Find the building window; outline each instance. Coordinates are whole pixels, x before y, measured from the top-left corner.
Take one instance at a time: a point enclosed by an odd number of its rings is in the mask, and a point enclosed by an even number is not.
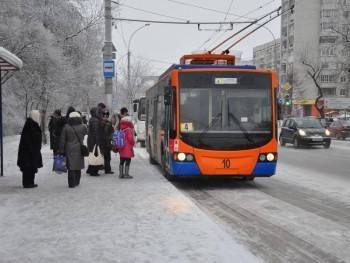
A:
[[[287,71],[287,65],[286,64],[282,64],[281,67],[281,71],[282,73],[286,73]]]
[[[340,80],[342,83],[346,82],[346,76],[342,75],[340,79]]]
[[[323,84],[324,83],[336,82],[337,78],[337,75],[320,75],[320,80]]]
[[[321,36],[320,39],[320,43],[323,44],[334,44],[336,42],[337,38],[338,37],[326,36]]]
[[[323,10],[322,10],[321,14],[322,18],[326,18],[333,17],[337,16],[337,10],[335,9],[325,9]]]
[[[331,22],[322,22],[321,24],[321,28],[323,31],[327,31],[331,30],[335,28],[335,23]]]
[[[328,46],[324,47],[321,47],[320,52],[321,52],[321,56],[335,56],[336,47],[334,46]]]
[[[342,56],[345,57],[349,57],[350,55],[350,49],[348,48],[344,48],[341,52]]]
[[[346,96],[346,89],[340,89],[340,96]]]
[[[288,40],[289,42],[289,47],[292,48],[293,48],[294,44],[294,37],[292,36],[290,36]]]
[[[336,88],[322,88],[323,95],[326,97],[329,96],[335,96],[336,94]]]

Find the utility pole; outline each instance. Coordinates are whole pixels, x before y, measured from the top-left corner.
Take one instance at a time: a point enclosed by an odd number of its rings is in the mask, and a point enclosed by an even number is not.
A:
[[[103,50],[103,60],[106,61],[112,61],[113,59],[113,53],[112,32],[112,13],[111,0],[104,0],[105,10],[105,44]],[[110,110],[112,106],[112,93],[113,81],[113,77],[105,77],[104,79],[105,91],[105,99],[106,105]]]

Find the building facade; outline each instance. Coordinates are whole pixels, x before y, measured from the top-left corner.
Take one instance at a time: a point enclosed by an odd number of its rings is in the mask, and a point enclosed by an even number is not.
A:
[[[280,69],[280,64],[281,52],[280,39],[277,39],[270,42],[257,46],[253,49],[253,61],[254,65],[258,67],[272,69],[276,71],[279,75]]]
[[[293,115],[305,116],[318,114],[313,106],[315,100],[319,94],[319,90],[315,84],[315,79],[320,87],[325,99],[330,98],[350,98],[349,82],[350,72],[350,0],[310,0],[304,1],[282,0],[282,10],[285,10],[294,5],[294,12],[289,12],[281,16],[281,49],[280,82],[283,92],[289,95],[293,98]]]

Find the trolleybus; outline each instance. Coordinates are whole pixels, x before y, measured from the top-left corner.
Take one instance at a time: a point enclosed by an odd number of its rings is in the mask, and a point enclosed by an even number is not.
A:
[[[186,55],[181,58],[179,64],[172,65],[166,72],[159,77],[159,81],[146,92],[146,145],[151,164],[160,164],[165,175],[169,178],[189,176],[221,177],[226,176],[242,178],[251,180],[257,177],[268,177],[275,174],[277,159],[277,146],[276,93],[278,85],[277,75],[274,71],[256,68],[255,66],[241,66],[235,65],[235,57],[227,54],[200,54],[196,55]]]

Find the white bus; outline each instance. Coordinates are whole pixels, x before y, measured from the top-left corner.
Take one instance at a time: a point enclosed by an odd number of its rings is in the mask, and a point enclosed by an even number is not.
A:
[[[140,147],[145,147],[145,130],[146,112],[145,97],[140,97],[140,98],[133,101],[134,122],[135,124],[135,131],[137,135],[137,142],[140,142]]]

